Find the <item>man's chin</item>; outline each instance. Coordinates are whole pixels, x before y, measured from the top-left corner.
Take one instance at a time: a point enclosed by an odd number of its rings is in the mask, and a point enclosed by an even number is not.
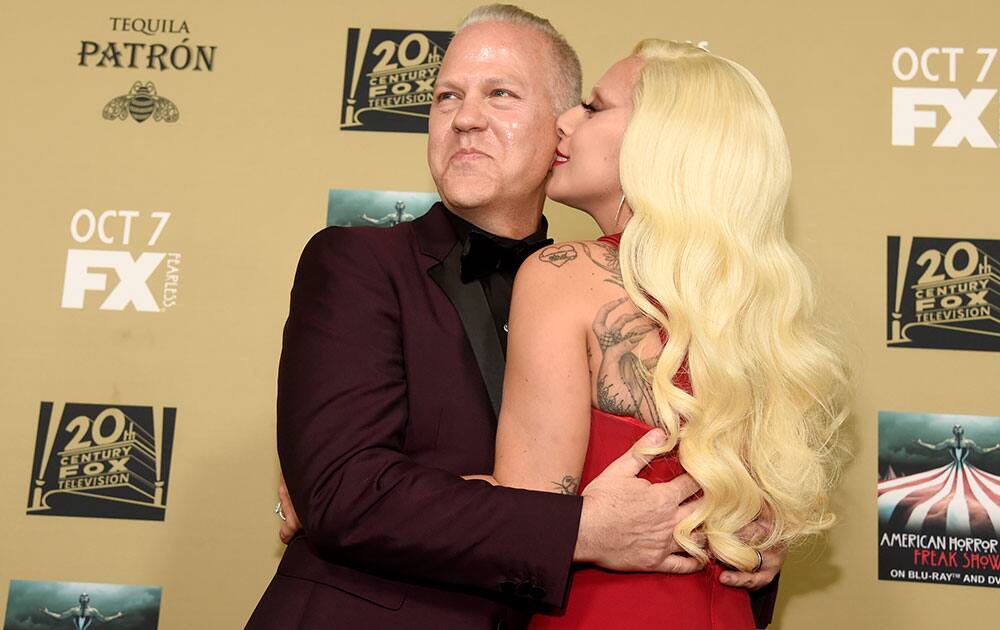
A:
[[[450,208],[467,209],[480,207],[490,204],[497,196],[496,191],[491,182],[482,181],[479,186],[468,184],[472,182],[465,182],[459,187],[446,187],[442,192],[442,197]]]
[[[476,198],[461,198],[457,200],[447,200],[446,204],[450,209],[459,211],[472,210],[487,207],[492,200],[492,198],[482,197]]]

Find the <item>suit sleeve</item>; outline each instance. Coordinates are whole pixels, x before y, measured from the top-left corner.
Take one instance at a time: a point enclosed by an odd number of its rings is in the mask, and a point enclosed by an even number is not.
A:
[[[750,592],[750,599],[756,628],[761,629],[766,628],[771,624],[776,603],[780,573],[768,584],[759,590]]]
[[[417,465],[402,452],[408,416],[400,310],[395,284],[362,232],[328,227],[309,240],[299,261],[284,332],[278,379],[278,451],[287,485],[309,541],[332,560],[379,574],[496,591],[547,605],[562,606],[568,587],[569,571],[578,531],[582,498],[491,486],[483,481],[467,481],[443,470]]]

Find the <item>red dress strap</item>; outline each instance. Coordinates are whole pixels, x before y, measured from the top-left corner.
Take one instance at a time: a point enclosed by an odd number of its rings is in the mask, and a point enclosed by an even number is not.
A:
[[[601,242],[607,243],[617,248],[620,246],[620,242],[622,233],[615,233],[617,234],[604,235],[596,239]]]

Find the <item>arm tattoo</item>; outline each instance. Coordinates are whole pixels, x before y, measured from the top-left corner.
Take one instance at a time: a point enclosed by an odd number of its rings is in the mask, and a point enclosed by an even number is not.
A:
[[[550,246],[545,248],[540,251],[538,256],[541,261],[551,264],[558,268],[573,260],[575,260],[578,256],[577,250],[573,244],[563,244]]]
[[[592,263],[608,274],[604,281],[623,287],[623,282],[617,249],[606,243],[596,241],[594,242],[582,242],[578,244],[583,252]],[[578,258],[579,254],[576,243],[564,243],[566,244],[549,246],[541,250],[538,255],[539,260],[553,265],[558,268]]]
[[[571,475],[565,475],[561,481],[557,482],[552,482],[554,486],[559,489],[559,493],[566,495],[576,495],[578,490],[579,483],[579,479]]]

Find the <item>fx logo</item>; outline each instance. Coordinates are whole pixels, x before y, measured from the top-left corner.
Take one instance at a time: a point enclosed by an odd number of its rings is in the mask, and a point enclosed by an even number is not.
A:
[[[955,88],[893,87],[892,92],[892,146],[915,146],[915,132],[916,128],[939,129],[938,114],[932,107],[943,107],[950,118],[931,145],[935,147],[958,147],[965,139],[973,148],[997,148],[997,143],[982,122],[981,116],[997,94],[997,89],[972,88],[966,96]]]
[[[148,279],[160,264],[166,253],[144,252],[135,260],[129,252],[117,251],[70,249],[68,253],[61,307],[83,309],[85,294],[88,290],[103,291],[107,289],[107,273],[91,270],[98,268],[114,269],[120,281],[100,306],[101,310],[124,310],[131,302],[138,311],[155,312],[161,310],[147,284]]]
[[[144,252],[135,257],[129,251],[117,250],[70,248],[67,255],[61,306],[68,309],[83,309],[88,292],[107,293],[99,309],[121,311],[132,305],[139,312],[159,312],[176,304],[179,279],[180,253]],[[149,212],[150,223],[138,210],[107,210],[98,214],[84,208],[75,213],[70,224],[70,234],[75,242],[83,244],[97,240],[106,245],[129,245],[134,232],[147,232],[146,246],[154,246],[170,217],[170,212]],[[167,260],[161,300],[156,298],[150,288],[150,277]],[[114,287],[109,287],[109,277],[118,279]]]
[[[920,50],[905,46],[896,50],[892,59],[892,70],[897,80],[906,83],[916,80],[933,84],[950,83],[953,87],[892,87],[892,146],[915,146],[917,129],[929,129],[940,130],[933,142],[933,147],[959,147],[964,141],[974,148],[997,148],[996,133],[997,127],[991,124],[989,129],[982,122],[984,113],[994,100],[998,90],[978,87],[971,89],[965,94],[954,85],[977,69],[974,83],[982,85],[986,81],[999,49],[983,47],[967,51],[964,47],[932,46]],[[947,120],[939,121],[940,114],[946,114]]]

